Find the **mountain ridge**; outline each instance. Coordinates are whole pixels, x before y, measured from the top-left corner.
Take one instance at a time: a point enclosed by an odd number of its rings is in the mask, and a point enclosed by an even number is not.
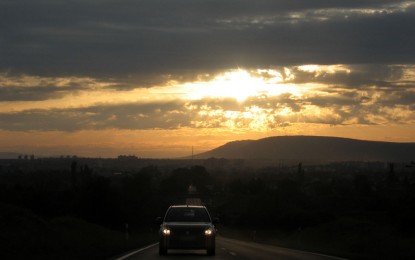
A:
[[[256,140],[246,140],[232,141],[214,149],[194,156],[197,159],[217,158],[236,159],[278,159],[299,160],[303,159],[310,160],[337,161],[408,161],[415,160],[415,143],[403,143],[379,141],[373,141],[339,137],[315,136],[301,136],[276,136],[264,138]]]

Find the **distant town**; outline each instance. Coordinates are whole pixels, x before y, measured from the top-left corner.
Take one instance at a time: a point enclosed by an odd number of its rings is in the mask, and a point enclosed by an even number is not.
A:
[[[376,161],[352,161],[330,162],[307,160],[303,161],[291,159],[231,159],[219,158],[197,159],[188,158],[184,159],[163,159],[141,158],[135,155],[120,155],[116,158],[91,158],[79,157],[75,155],[62,155],[58,157],[38,157],[33,154],[22,154],[13,159],[0,159],[0,172],[9,169],[17,170],[17,168],[25,172],[33,172],[45,170],[67,171],[71,171],[71,166],[74,162],[80,167],[86,167],[95,174],[103,175],[107,176],[133,173],[145,167],[156,166],[160,172],[169,172],[173,169],[191,167],[195,165],[203,166],[209,171],[243,171],[248,168],[255,169],[273,169],[279,172],[296,172],[300,166],[304,172],[324,172],[331,173],[388,172],[392,166],[394,172],[402,174],[415,172],[415,165],[414,161],[402,162]]]

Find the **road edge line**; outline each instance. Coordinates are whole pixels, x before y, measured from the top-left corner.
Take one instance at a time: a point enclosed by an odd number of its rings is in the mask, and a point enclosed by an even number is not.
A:
[[[157,245],[158,245],[158,243],[154,243],[154,244],[149,245],[145,247],[135,250],[123,256],[117,258],[114,260],[123,260],[133,255],[148,249]]]

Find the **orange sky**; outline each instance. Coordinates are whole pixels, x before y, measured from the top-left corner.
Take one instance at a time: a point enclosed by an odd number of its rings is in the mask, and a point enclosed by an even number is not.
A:
[[[9,117],[10,124],[0,131],[1,150],[44,155],[76,154],[82,156],[116,157],[121,154],[134,154],[141,157],[165,157],[172,158],[190,155],[192,145],[196,153],[210,150],[232,140],[255,139],[278,135],[306,135],[335,136],[371,140],[406,142],[415,142],[414,113],[407,104],[399,104],[406,94],[414,95],[414,89],[409,88],[392,93],[381,86],[348,86],[341,82],[334,82],[339,78],[352,78],[360,73],[356,67],[344,65],[321,66],[308,65],[288,68],[246,70],[240,68],[202,77],[198,80],[186,82],[167,80],[164,84],[148,88],[134,88],[123,90],[108,88],[112,83],[89,78],[48,78],[24,76],[19,78],[3,75],[0,79],[15,87],[38,90],[46,83],[58,86],[48,99],[3,102],[0,112]],[[415,80],[412,66],[395,65],[401,69],[400,77],[382,84],[391,84],[395,87],[404,85]],[[76,84],[83,87],[73,92],[65,87]]]

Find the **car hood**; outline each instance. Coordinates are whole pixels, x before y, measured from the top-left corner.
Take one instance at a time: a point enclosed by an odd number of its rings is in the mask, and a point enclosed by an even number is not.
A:
[[[213,224],[208,222],[164,222],[163,225],[165,227],[207,227],[205,228],[213,227]]]

